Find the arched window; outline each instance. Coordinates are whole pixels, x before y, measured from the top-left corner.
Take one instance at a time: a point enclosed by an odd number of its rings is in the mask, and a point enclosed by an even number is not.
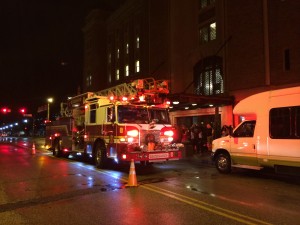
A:
[[[194,82],[195,94],[200,95],[215,95],[224,93],[224,85],[222,67],[222,57],[213,56],[205,58],[197,63],[194,68]]]

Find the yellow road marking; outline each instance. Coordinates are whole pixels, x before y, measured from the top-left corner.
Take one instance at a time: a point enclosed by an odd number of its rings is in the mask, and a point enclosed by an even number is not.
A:
[[[263,224],[270,225],[272,224],[258,219],[241,214],[236,212],[219,207],[190,197],[173,192],[168,190],[153,186],[154,185],[143,185],[139,187],[141,187],[149,190],[180,201],[188,204],[205,210],[236,221],[247,224]]]

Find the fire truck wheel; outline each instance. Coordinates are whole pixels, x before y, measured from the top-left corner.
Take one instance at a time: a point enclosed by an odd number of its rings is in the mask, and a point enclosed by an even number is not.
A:
[[[99,141],[96,145],[94,153],[94,161],[97,168],[104,168],[106,164],[107,157],[106,156],[106,149],[104,145],[100,142]]]
[[[61,152],[60,147],[59,140],[55,140],[54,146],[53,149],[53,156],[60,157],[61,156]]]

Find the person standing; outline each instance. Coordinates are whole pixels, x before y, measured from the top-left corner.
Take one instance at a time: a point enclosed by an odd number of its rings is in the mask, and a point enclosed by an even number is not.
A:
[[[207,147],[208,151],[211,151],[212,147],[212,143],[214,131],[211,125],[208,123],[206,126],[206,131],[207,143]]]

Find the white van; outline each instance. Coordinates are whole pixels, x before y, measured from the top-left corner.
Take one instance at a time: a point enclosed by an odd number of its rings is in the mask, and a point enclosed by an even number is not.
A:
[[[300,175],[300,87],[293,87],[259,93],[246,98],[239,102],[235,107],[233,111],[234,114],[240,116],[244,119],[234,130],[231,135],[214,140],[212,148],[212,157],[219,172],[224,173],[229,173],[232,167],[236,167],[260,170],[265,167],[273,167],[277,173],[289,173]]]

